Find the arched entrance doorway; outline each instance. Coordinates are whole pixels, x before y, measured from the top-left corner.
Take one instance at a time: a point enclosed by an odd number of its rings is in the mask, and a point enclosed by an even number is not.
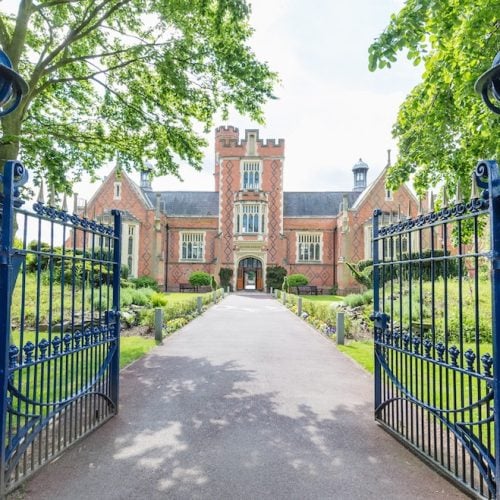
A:
[[[238,266],[237,285],[237,290],[263,290],[262,262],[256,258],[248,257],[240,261]]]

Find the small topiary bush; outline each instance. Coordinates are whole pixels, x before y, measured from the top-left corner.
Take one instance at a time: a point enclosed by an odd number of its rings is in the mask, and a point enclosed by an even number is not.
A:
[[[201,271],[196,271],[192,273],[191,274],[188,279],[189,283],[193,286],[211,286],[212,280],[212,276],[209,274],[205,272]]]
[[[287,291],[290,291],[291,288],[299,286],[304,286],[308,284],[309,282],[308,278],[305,275],[301,274],[292,274],[287,277],[286,283],[287,287]]]
[[[220,285],[224,288],[226,288],[230,286],[231,279],[233,275],[233,270],[230,268],[221,268],[219,271]]]
[[[286,268],[279,266],[268,266],[266,270],[266,283],[267,287],[275,289],[281,289],[283,284],[284,279],[287,274]]]

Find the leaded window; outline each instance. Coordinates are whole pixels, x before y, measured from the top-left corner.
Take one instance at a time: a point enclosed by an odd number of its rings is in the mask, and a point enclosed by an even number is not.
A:
[[[246,203],[237,205],[236,210],[236,233],[264,233],[264,208],[262,204],[255,204]]]
[[[191,232],[187,233],[181,233],[181,260],[193,260],[198,261],[203,260],[204,244],[204,232]]]
[[[321,249],[322,237],[320,233],[298,233],[298,260],[305,262],[321,262]]]
[[[243,163],[242,176],[243,174],[242,187],[245,190],[256,190],[260,189],[261,175],[261,168],[260,161],[244,161]]]

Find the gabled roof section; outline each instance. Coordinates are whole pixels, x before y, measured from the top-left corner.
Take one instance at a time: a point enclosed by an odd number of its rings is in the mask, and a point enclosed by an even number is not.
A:
[[[145,195],[143,191],[137,185],[126,173],[123,169],[121,172],[121,181],[125,180],[130,186],[132,190],[137,196],[144,205],[146,209],[154,209],[154,206],[151,202]],[[115,174],[118,167],[114,167],[111,171],[106,177],[103,181],[101,185],[94,194],[93,194],[88,203],[89,205],[99,196],[101,191],[106,183],[111,181],[111,179],[116,179]]]
[[[219,192],[185,191],[157,191],[155,192],[146,192],[145,195],[148,196],[151,204],[156,204],[156,197],[160,194],[160,208],[167,216],[190,217],[188,216],[209,217],[217,217],[219,213]]]
[[[381,181],[385,177],[388,167],[387,165],[379,174],[374,181],[369,184],[367,188],[363,191],[356,201],[352,207],[349,207],[353,210],[357,210],[362,204],[370,195],[370,194]],[[403,189],[407,191],[416,204],[419,202],[417,198],[410,188],[404,183],[397,189]]]
[[[349,208],[353,205],[360,194],[359,192],[284,192],[284,217],[333,217],[338,215],[345,194],[348,198]]]

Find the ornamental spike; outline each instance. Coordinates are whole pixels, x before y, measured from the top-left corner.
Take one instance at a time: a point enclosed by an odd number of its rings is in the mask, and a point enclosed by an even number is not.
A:
[[[443,208],[447,207],[448,205],[448,198],[447,193],[446,186],[443,186],[443,197],[442,195]]]
[[[458,204],[463,202],[463,198],[462,194],[461,185],[460,181],[458,181],[456,191],[455,198],[455,202]]]
[[[37,199],[38,203],[43,204],[44,204],[44,189],[43,178],[40,183],[40,187],[38,197]]]
[[[471,197],[473,199],[478,198],[478,189],[475,176],[473,173],[472,178]]]

